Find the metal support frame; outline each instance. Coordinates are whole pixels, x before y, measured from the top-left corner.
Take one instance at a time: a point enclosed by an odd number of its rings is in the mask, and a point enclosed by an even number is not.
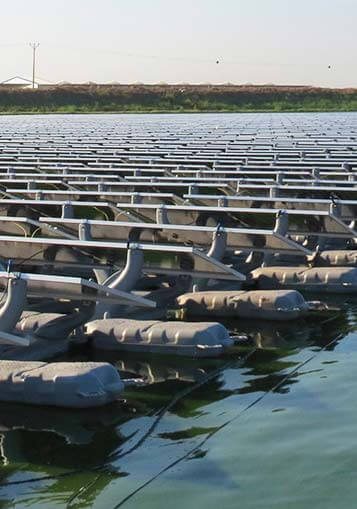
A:
[[[215,259],[219,261],[223,259],[227,246],[227,234],[225,231],[221,231],[219,225],[215,231],[212,236],[212,243],[207,255],[208,256]]]
[[[156,223],[159,224],[170,224],[170,223],[165,205],[160,205],[162,206],[158,206],[156,210]]]
[[[90,224],[87,220],[83,220],[85,221],[80,222],[78,226],[78,236],[79,240],[87,241],[91,241],[92,239]],[[103,269],[99,269],[93,268],[93,271],[97,280],[98,284],[105,284],[105,281],[109,278],[110,274],[109,270]]]
[[[119,291],[129,292],[134,289],[136,283],[142,275],[142,270],[144,258],[142,249],[135,249],[128,248],[126,265],[122,271],[112,274],[103,284],[103,285],[115,290],[121,290]],[[120,316],[123,306],[119,304],[107,303],[98,302],[96,308],[94,318],[97,319],[105,317],[106,318],[111,318]]]
[[[61,217],[64,218],[73,218],[74,216],[74,212],[72,204],[67,202],[62,205],[62,213]]]
[[[95,309],[95,305],[92,301],[91,303],[85,303],[79,310],[72,313],[57,317],[44,324],[34,331],[34,336],[46,339],[51,339],[55,337],[66,339],[75,329],[79,329],[92,318]]]
[[[218,225],[216,230],[212,236],[212,243],[210,248],[207,253],[207,257],[211,258],[220,262],[224,256],[227,246],[227,234],[225,231],[221,231],[220,225]],[[204,280],[199,283],[194,285],[196,291],[201,291],[207,288],[209,283],[209,278],[208,280]]]
[[[285,210],[281,209],[277,211],[276,215],[276,219],[274,229],[274,233],[277,233],[285,237],[287,233],[289,228],[289,216],[286,212]]]
[[[276,175],[276,184],[279,185],[283,184],[285,176],[286,175],[282,172],[277,172]]]
[[[20,318],[25,306],[27,285],[26,281],[20,279],[14,276],[8,278],[7,288],[3,291],[7,293],[6,300],[2,307],[0,309],[0,331],[5,332],[11,332]]]
[[[332,199],[329,209],[330,214],[338,218],[342,217],[341,216],[341,204]]]
[[[144,255],[142,250],[137,248],[132,248],[128,247],[127,254],[126,264],[123,270],[115,273],[110,276],[104,281],[103,285],[113,289],[129,292],[135,287],[135,285],[142,274],[142,270],[144,259]]]

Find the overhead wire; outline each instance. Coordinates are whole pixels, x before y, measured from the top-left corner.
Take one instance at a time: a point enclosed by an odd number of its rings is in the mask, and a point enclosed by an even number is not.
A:
[[[133,59],[143,59],[167,61],[178,62],[190,62],[196,64],[211,64],[215,66],[220,65],[243,65],[265,67],[296,67],[296,61],[290,62],[281,62],[267,61],[266,59],[253,61],[252,59],[246,60],[242,60],[226,58],[218,54],[211,57],[198,55],[196,56],[172,55],[165,55],[158,53],[150,54],[146,53],[128,52],[110,48],[87,47],[61,44],[54,44],[50,42],[45,42],[42,46],[49,48],[66,51],[75,52],[86,53],[93,55],[94,53],[103,54],[110,54]],[[0,44],[0,46],[8,47],[15,46],[21,46],[23,43],[8,43],[6,44]],[[304,66],[316,67],[316,62],[304,62]],[[321,63],[320,61],[319,64],[331,69],[331,64],[327,62]],[[57,82],[38,77],[39,79],[50,82],[52,84]]]

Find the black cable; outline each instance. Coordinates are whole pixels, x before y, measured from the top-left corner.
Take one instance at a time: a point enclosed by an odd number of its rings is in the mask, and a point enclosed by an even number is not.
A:
[[[80,469],[76,469],[58,474],[26,479],[17,481],[9,481],[4,483],[0,483],[0,488],[4,487],[28,484],[49,480],[54,480],[64,478],[73,475],[81,474],[85,472],[94,472],[103,470],[110,474],[110,470],[105,469],[109,461],[114,461],[122,458],[135,450],[143,444],[155,429],[164,415],[169,410],[181,399],[203,385],[226,369],[232,366],[237,365],[237,360],[231,360],[224,365],[210,373],[202,380],[178,394],[164,407],[160,411],[154,422],[149,429],[138,442],[127,451],[122,453],[118,452],[111,455],[104,464],[94,466],[86,470]],[[340,339],[340,334],[321,349],[321,350],[300,364],[290,372],[287,376],[271,389],[260,396],[245,408],[237,415],[206,436],[200,443],[183,456],[161,471],[126,497],[116,506],[112,509],[117,509],[130,498],[147,486],[163,473],[183,460],[199,448],[210,438],[219,431],[241,416],[246,411],[255,405],[272,392],[273,392],[290,378],[303,366],[318,356],[321,352],[326,350]],[[248,358],[254,354],[259,348],[255,348],[239,361],[238,364],[242,366]],[[73,502],[79,493],[77,492],[74,497],[72,496],[69,503]],[[100,476],[97,476],[96,482]]]
[[[103,468],[109,462],[123,458],[137,449],[146,441],[156,428],[163,417],[179,400],[190,394],[212,379],[218,376],[225,370],[237,365],[242,366],[246,361],[250,357],[259,349],[255,348],[242,358],[238,360],[230,360],[220,367],[208,374],[204,378],[193,385],[175,395],[167,405],[161,409],[156,418],[145,434],[138,440],[139,441],[126,451],[122,453],[118,453],[108,457],[107,462],[101,467]],[[72,496],[67,504],[66,508],[69,509],[70,504],[74,501],[79,494],[92,485],[92,481],[86,485],[86,488],[81,488]],[[95,482],[101,477],[98,476]]]
[[[78,496],[82,494],[90,488],[94,486],[102,476],[102,474],[100,474],[93,480],[89,481],[86,485],[81,487],[78,491],[73,494],[67,502],[66,507],[66,509],[70,509],[71,504],[75,501]]]
[[[126,452],[109,456],[107,462],[120,459],[134,451],[143,444],[156,428],[164,415],[180,400],[193,392],[205,384],[212,379],[218,376],[225,370],[237,365],[242,366],[248,358],[254,354],[258,350],[255,348],[237,362],[237,360],[231,360],[215,370],[208,374],[201,380],[193,385],[175,395],[167,405],[161,409],[155,420],[148,430],[138,442]]]
[[[19,261],[21,262],[15,264],[19,266],[17,267],[21,267],[25,263],[33,258],[39,254],[43,253],[46,249],[47,248],[44,248],[37,252],[36,252],[30,256]]]
[[[86,470],[80,469],[76,469],[66,472],[60,474],[44,476],[37,478],[32,478],[16,481],[9,481],[4,483],[0,483],[0,488],[3,487],[18,485],[34,483],[47,480],[53,480],[87,472],[93,472],[103,470],[108,466],[108,463],[122,458],[135,450],[143,444],[155,429],[164,415],[169,410],[181,399],[203,385],[226,369],[237,364],[237,359],[231,360],[210,373],[200,381],[176,395],[166,406],[161,409],[155,420],[148,430],[138,442],[132,446],[129,450],[122,453],[114,453],[108,457],[105,463],[100,465],[94,466]],[[256,352],[257,348],[255,348],[244,357],[238,361],[238,364],[242,366],[247,359]]]
[[[337,336],[326,345],[318,352],[302,362],[297,366],[273,387],[256,398],[253,402],[249,404],[233,417],[212,431],[202,440],[186,453],[179,458],[175,460],[133,491],[111,509],[118,509],[139,492],[149,485],[164,473],[181,462],[186,459],[199,449],[211,438],[220,431],[236,420],[247,411],[261,401],[268,395],[275,391],[295,374],[304,366],[317,357],[320,353],[324,351],[339,340],[340,336]]]

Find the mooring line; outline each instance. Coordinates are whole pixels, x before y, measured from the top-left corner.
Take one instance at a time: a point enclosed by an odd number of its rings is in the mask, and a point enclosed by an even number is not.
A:
[[[82,469],[76,469],[51,476],[44,476],[36,478],[31,478],[15,481],[8,481],[0,484],[0,488],[17,485],[29,484],[49,480],[54,480],[67,477],[73,475],[77,475],[86,472],[102,471],[107,472],[108,463],[122,458],[140,447],[149,437],[156,428],[163,417],[177,402],[203,385],[213,378],[219,376],[222,372],[230,367],[237,366],[242,367],[246,360],[254,354],[259,348],[255,348],[242,358],[231,360],[210,373],[203,379],[176,395],[174,397],[166,406],[161,409],[155,420],[144,435],[140,438],[138,442],[132,446],[129,450],[122,453],[118,452],[110,455],[104,464],[94,466],[91,468],[86,470]]]
[[[274,392],[287,381],[303,367],[313,360],[339,340],[340,336],[338,336],[332,340],[320,350],[297,366],[273,387],[258,397],[231,419],[227,421],[212,431],[198,444],[189,451],[165,467],[125,497],[119,503],[112,507],[112,509],[118,509],[138,493],[144,489],[166,472],[189,457],[203,446],[206,442],[223,429],[238,419],[246,412],[264,399],[268,395]]]
[[[78,491],[71,495],[70,499],[68,500],[66,505],[66,509],[70,509],[70,508],[72,504],[79,496],[83,494],[89,489],[94,486],[100,480],[104,473],[100,473],[100,474],[96,476],[94,480],[89,481],[86,485],[82,486],[81,487]]]
[[[175,395],[169,403],[161,409],[156,418],[148,430],[138,442],[127,451],[109,456],[107,462],[120,459],[126,456],[141,446],[154,431],[166,413],[179,401],[199,388],[218,376],[227,369],[234,366],[238,367],[242,367],[248,358],[252,356],[259,348],[255,348],[246,355],[244,357],[237,360],[231,360],[205,376],[202,380]]]
[[[129,449],[122,453],[118,453],[108,457],[106,464],[101,466],[102,468],[110,462],[119,460],[138,449],[153,433],[166,413],[182,399],[207,383],[212,379],[218,376],[227,369],[231,367],[243,367],[244,363],[259,349],[256,347],[243,357],[236,360],[231,360],[224,364],[224,365],[209,373],[200,381],[175,395],[171,401],[166,406],[161,409],[156,418],[145,434],[141,438],[140,440]],[[72,495],[66,506],[66,509],[70,509],[70,506],[77,497],[85,490],[91,487],[92,482],[89,482],[85,487],[81,487],[76,493]],[[96,479],[95,482],[100,478],[100,474]]]

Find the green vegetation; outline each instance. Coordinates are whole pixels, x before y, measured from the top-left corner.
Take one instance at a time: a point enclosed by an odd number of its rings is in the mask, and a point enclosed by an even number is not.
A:
[[[108,112],[131,112],[135,113],[158,112],[242,112],[267,111],[279,112],[288,111],[357,111],[357,89],[331,89],[304,87],[210,85],[118,85],[113,86],[97,85],[39,87],[37,90],[0,87],[0,113],[85,113]]]

